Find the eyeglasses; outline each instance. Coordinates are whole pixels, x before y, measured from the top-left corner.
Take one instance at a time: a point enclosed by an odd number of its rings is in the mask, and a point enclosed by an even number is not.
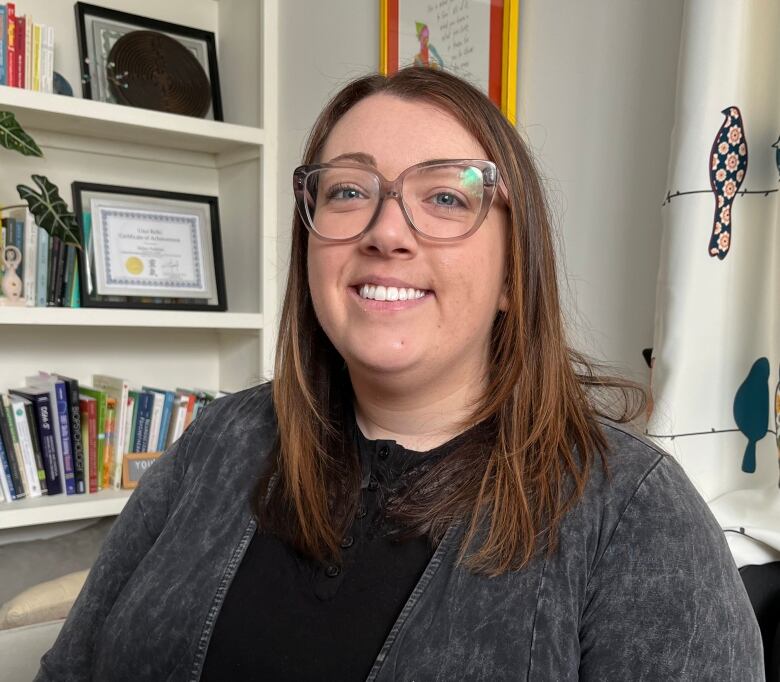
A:
[[[356,163],[330,163],[299,166],[294,172],[293,185],[297,209],[306,227],[320,239],[333,242],[346,242],[358,239],[371,228],[380,213],[385,199],[397,200],[409,227],[427,239],[444,242],[464,239],[475,232],[487,216],[500,181],[497,167],[493,162],[485,160],[432,160],[413,165],[405,170],[393,181],[388,181],[374,167]]]

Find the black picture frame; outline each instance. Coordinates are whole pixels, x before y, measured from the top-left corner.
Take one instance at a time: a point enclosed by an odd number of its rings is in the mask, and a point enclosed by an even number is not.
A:
[[[77,181],[72,182],[73,205],[79,228],[79,280],[82,308],[116,308],[223,312],[227,310],[227,301],[220,226],[218,197],[213,196]],[[203,207],[204,214],[208,216],[208,229],[210,234],[209,247],[211,259],[206,265],[209,278],[213,284],[214,294],[211,299],[179,297],[173,298],[107,295],[97,293],[95,260],[96,256],[92,240],[92,226],[85,231],[86,201],[90,195],[109,196],[118,200],[128,196],[136,205],[138,199],[149,199],[155,202],[151,208],[158,210],[165,201]]]
[[[212,103],[210,113],[213,120],[223,121],[223,114],[217,57],[215,34],[212,32],[98,6],[82,2],[75,2],[77,36],[82,84],[82,94],[85,99],[117,102],[106,93],[96,92],[103,89],[99,84],[97,88],[92,88],[92,81],[96,74],[102,67],[99,56],[91,52],[87,23],[91,18],[95,18],[119,24],[128,24],[139,30],[151,30],[166,34],[174,38],[188,40],[191,46],[193,41],[203,44],[203,54],[199,60],[206,71],[210,82]]]

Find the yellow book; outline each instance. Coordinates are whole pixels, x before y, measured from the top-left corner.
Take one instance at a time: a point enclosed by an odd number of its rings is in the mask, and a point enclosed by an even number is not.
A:
[[[40,91],[40,77],[41,55],[41,25],[36,23],[33,27],[32,50],[32,90]]]

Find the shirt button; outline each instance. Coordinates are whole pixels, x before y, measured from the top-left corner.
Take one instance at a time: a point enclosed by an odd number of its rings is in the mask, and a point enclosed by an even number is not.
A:
[[[347,536],[342,539],[341,543],[341,547],[344,549],[348,549],[349,548],[354,544],[354,540],[353,536]]]
[[[389,455],[389,449],[387,446],[383,446],[379,449],[378,454],[379,458],[383,460],[387,459]]]
[[[358,519],[360,519],[364,518],[367,514],[367,510],[365,506],[363,505],[362,505],[358,507],[357,513],[356,515]]]
[[[326,575],[331,578],[335,578],[340,574],[341,570],[338,565],[332,564],[328,565],[325,571]]]
[[[369,491],[376,491],[379,486],[378,480],[375,477],[371,476],[367,487]]]

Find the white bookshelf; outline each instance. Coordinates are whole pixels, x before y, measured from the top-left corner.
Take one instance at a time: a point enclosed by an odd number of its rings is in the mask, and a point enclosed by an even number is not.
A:
[[[55,69],[71,82],[74,98],[0,86],[0,110],[12,111],[44,151],[42,160],[0,149],[0,204],[20,203],[14,187],[20,183],[31,184],[31,173],[44,174],[58,186],[63,197],[72,206],[71,182],[79,181],[218,196],[228,312],[0,307],[0,392],[24,383],[24,377],[48,369],[89,383],[94,372],[126,377],[132,385],[185,386],[238,391],[269,377],[271,372],[277,304],[276,263],[277,225],[277,66],[278,0],[100,0],[99,5],[215,32],[224,123],[82,99],[73,0],[17,0],[17,12],[55,27]],[[55,496],[0,504],[0,531],[120,513],[130,491],[107,491],[95,495]]]

